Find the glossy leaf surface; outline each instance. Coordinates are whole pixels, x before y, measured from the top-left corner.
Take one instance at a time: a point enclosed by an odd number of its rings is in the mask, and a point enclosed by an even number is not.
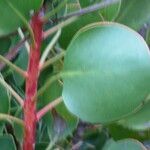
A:
[[[150,89],[150,83],[149,85],[150,75],[150,57],[147,45],[144,41],[141,36],[132,30],[122,25],[113,23],[96,23],[88,26],[80,30],[76,35],[67,49],[67,53],[65,58],[64,67],[64,75],[63,79],[64,83],[63,95],[64,101],[69,110],[76,115],[82,119],[86,121],[94,122],[107,123],[120,119],[130,114],[139,108],[149,93]]]

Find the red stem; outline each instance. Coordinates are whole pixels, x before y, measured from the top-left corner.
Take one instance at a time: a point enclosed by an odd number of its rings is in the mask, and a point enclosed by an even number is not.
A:
[[[37,121],[39,121],[45,114],[51,110],[60,103],[62,102],[62,97],[60,97],[56,99],[48,104],[38,112],[37,113]]]
[[[32,18],[31,22],[31,26],[34,34],[35,43],[30,47],[30,52],[28,68],[27,73],[28,73],[28,77],[26,80],[26,89],[25,93],[26,95],[24,105],[24,122],[25,126],[24,133],[23,150],[33,150],[34,148],[35,143],[36,125],[37,118],[36,117],[36,101],[33,100],[33,97],[36,95],[37,91],[37,87],[39,72],[39,71],[40,51],[42,39],[42,28],[43,24],[39,16],[39,14],[35,14]]]

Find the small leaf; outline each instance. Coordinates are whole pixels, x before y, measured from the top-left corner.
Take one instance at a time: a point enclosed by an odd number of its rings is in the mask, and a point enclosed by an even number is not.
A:
[[[134,29],[139,30],[145,23],[149,22],[150,18],[150,14],[149,12],[150,8],[150,4],[149,0],[139,0],[141,1],[135,0],[122,0],[122,3],[119,15],[118,16],[117,21],[121,23],[129,26]]]
[[[121,140],[116,142],[112,140],[108,141],[104,147],[103,150],[146,150],[146,148],[142,145],[143,144],[138,141],[133,139],[124,139],[126,140]]]

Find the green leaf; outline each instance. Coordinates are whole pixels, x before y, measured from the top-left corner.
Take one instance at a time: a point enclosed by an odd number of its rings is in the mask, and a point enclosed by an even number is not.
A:
[[[46,148],[48,144],[49,143],[42,142],[44,143],[36,143],[35,148],[35,150],[46,150]]]
[[[114,140],[119,140],[127,138],[131,138],[136,139],[142,141],[144,141],[150,138],[149,137],[150,132],[148,131],[139,131],[141,132],[137,131],[134,131],[131,129],[126,128],[121,125],[116,124],[112,124],[108,126],[109,133]]]
[[[24,133],[23,135],[24,131],[24,130],[22,126],[16,123],[13,124],[14,129],[14,133],[16,138],[19,142],[21,142],[23,141]]]
[[[97,23],[87,26],[79,31],[73,39],[67,50],[67,51],[64,63],[63,80],[64,82],[63,93],[62,93],[64,101],[67,107],[72,113],[76,115],[80,118],[86,121],[92,122],[109,123],[115,121],[135,112],[139,107],[140,109],[145,99],[148,95],[150,90],[150,59],[149,50],[144,40],[140,35],[129,28],[120,24],[112,23]]]
[[[142,145],[143,144],[138,141],[133,139],[124,139],[126,140],[121,140],[116,142],[112,140],[108,141],[104,147],[103,150],[146,150],[146,148]]]
[[[0,27],[0,36],[8,34],[13,31],[17,29],[18,27],[23,25],[23,23],[22,21],[17,15],[10,7],[7,2],[8,1],[10,1],[13,6],[28,20],[29,20],[30,16],[30,11],[33,10],[37,11],[40,7],[43,1],[44,0],[32,0],[34,1],[26,0],[10,0],[12,1],[8,0],[1,0],[0,3],[0,12],[1,16]],[[11,20],[11,24],[10,22]]]
[[[111,5],[104,8],[99,11],[97,11],[100,15],[102,20],[105,21],[111,21],[115,19],[119,13],[121,5],[121,0],[120,1],[116,3]],[[104,0],[79,0],[80,2],[80,4],[82,8],[87,7],[91,5],[93,5],[97,3],[104,2],[106,1]]]
[[[72,132],[77,128],[78,120],[76,117],[69,112],[64,104],[65,103],[62,103],[56,107],[56,109],[59,115],[62,117],[63,121],[66,125],[64,129],[63,130],[63,134],[58,135],[62,138],[69,136],[67,135],[72,135]]]
[[[15,122],[13,122],[13,129],[16,140],[20,142],[21,144],[23,140],[24,130],[23,126]],[[22,118],[22,111],[21,113],[22,109],[23,108],[18,107],[16,113],[15,112],[15,117],[20,118]]]
[[[80,4],[82,8],[87,7],[94,4],[99,2],[103,0],[79,0]]]
[[[11,45],[11,42],[10,38],[0,38],[0,55],[3,55],[7,53]]]
[[[97,150],[101,150],[102,148],[105,144],[108,139],[108,134],[105,129],[103,129],[105,130],[101,129],[89,128],[91,129],[87,128],[86,131],[85,128],[82,130],[85,130],[84,132],[83,135],[84,133],[82,140],[83,138],[83,143],[81,147],[79,148],[82,150],[86,150],[91,149],[91,146],[93,146],[93,149]]]
[[[28,54],[26,49],[25,48],[24,46],[23,48],[21,48],[19,55],[15,62],[15,66],[16,65],[22,69],[25,70],[27,70],[28,60]],[[14,79],[16,84],[19,86],[21,86],[24,82],[25,78],[24,80],[24,76],[23,78],[21,75],[14,71],[13,74]]]
[[[118,15],[120,10],[121,4],[121,0],[120,1],[109,6],[100,10],[99,12],[100,12],[104,21],[111,21],[115,19]],[[102,0],[104,1],[106,0]]]
[[[129,26],[134,29],[139,30],[144,24],[145,23],[149,22],[150,18],[150,14],[149,12],[150,8],[150,4],[149,0],[140,0],[142,1],[134,0],[122,0],[122,3],[119,15],[118,16],[117,21],[124,24]]]
[[[96,12],[90,13],[79,17],[76,21],[63,28],[62,31],[61,35],[59,39],[59,42],[62,48],[66,49],[70,42],[72,38],[79,29],[90,23],[101,21],[101,17],[98,11]],[[80,5],[78,4],[80,3],[75,0],[71,1],[70,0],[67,4],[66,12],[68,13],[73,11],[73,9],[76,10],[76,11],[81,9]],[[84,1],[84,0],[81,2],[86,3],[89,1]],[[75,9],[74,7],[72,8],[71,6],[75,6]],[[89,3],[91,3],[90,1]]]
[[[99,13],[97,12],[93,12],[95,13],[90,13],[83,16],[80,16],[77,20],[66,27],[63,28],[62,31],[59,41],[62,48],[63,47],[65,49],[66,49],[70,42],[73,37],[78,30],[86,25],[90,23],[101,21],[101,18]]]
[[[16,150],[16,147],[12,136],[10,135],[4,135],[0,136],[0,149],[5,150]]]
[[[56,108],[56,112],[54,113],[47,113],[43,119],[43,120],[47,125],[50,133],[53,138],[55,138],[55,136],[58,136],[59,138],[60,139],[65,137],[71,134],[76,127],[77,127],[78,119],[69,112],[68,111],[63,103],[60,103]],[[53,83],[52,83],[44,93],[40,96],[39,100],[41,107],[42,105],[44,106],[50,102],[61,96],[62,91],[62,87],[58,81],[57,81]]]
[[[121,1],[115,4],[114,4],[102,9],[103,10],[98,10],[98,11],[87,14],[84,15],[79,17],[77,20],[66,27],[63,28],[62,33],[59,40],[61,47],[64,47],[62,48],[66,49],[70,42],[73,37],[77,31],[86,25],[92,23],[107,20],[107,21],[114,20],[117,16],[119,12],[121,3]],[[86,0],[82,0],[80,1],[81,7],[89,6],[88,5],[97,3],[101,1],[102,0],[96,0],[90,1]],[[77,6],[79,7],[78,9],[81,9],[78,4]],[[77,7],[76,9],[77,10]]]

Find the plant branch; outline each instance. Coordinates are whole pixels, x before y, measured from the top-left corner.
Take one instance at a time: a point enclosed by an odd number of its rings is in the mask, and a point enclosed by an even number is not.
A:
[[[43,95],[43,93],[49,86],[51,84],[55,81],[61,77],[61,73],[59,74],[57,74],[53,76],[48,80],[47,80],[45,85],[42,86],[42,87],[37,93],[34,97],[33,100],[35,101],[42,93]]]
[[[22,41],[25,37],[21,28],[18,28],[18,30],[19,36],[21,37]],[[29,55],[30,50],[30,46],[28,42],[26,40],[24,44]]]
[[[47,22],[47,20],[61,10],[63,6],[67,3],[67,0],[62,1],[56,8],[55,8],[44,16],[42,19],[43,22]]]
[[[56,43],[61,34],[61,29],[59,29],[56,34],[46,48],[41,58],[40,62],[40,66],[42,66],[45,61],[45,60],[47,57],[50,51]]]
[[[79,16],[87,14],[101,9],[113,4],[114,4],[120,1],[121,0],[106,0],[108,1],[104,1],[91,6],[87,7],[71,13],[66,15],[67,16],[62,16],[59,18],[57,19],[60,20],[64,20],[70,18],[74,16]]]
[[[22,76],[26,78],[27,76],[27,75],[26,71],[23,70],[12,63],[4,57],[1,55],[0,56],[0,61],[2,61],[8,65],[9,67],[17,72]]]
[[[7,122],[12,122],[12,121],[17,123],[18,124],[19,124],[24,127],[24,124],[22,120],[18,118],[14,117],[10,115],[0,113],[0,120],[9,121]]]
[[[18,54],[20,47],[22,47],[24,43],[29,37],[28,35],[27,37],[26,37],[13,47],[9,50],[9,52],[5,55],[5,59],[10,60],[11,60]],[[5,66],[5,64],[4,63],[0,63],[0,70],[2,70]]]
[[[61,28],[62,28],[77,20],[78,17],[72,17],[68,19],[53,27],[44,32],[43,37],[45,39],[49,36],[51,35]]]
[[[40,66],[40,70],[44,70],[45,68],[59,60],[65,56],[66,52],[64,51],[62,51],[62,52],[58,54],[52,58],[51,58],[44,63],[44,64]]]
[[[24,132],[23,146],[23,150],[34,150],[35,146],[36,137],[36,101],[33,101],[33,98],[35,94],[36,96],[38,84],[39,70],[40,55],[40,51],[42,43],[43,24],[40,17],[40,12],[33,14],[30,24],[34,35],[34,39],[35,41],[30,46],[30,52],[29,56],[27,74],[28,72],[28,77],[26,80],[25,94],[24,109],[23,108],[24,114],[24,123],[25,127]]]
[[[52,109],[63,101],[62,97],[60,97],[56,99],[48,104],[37,113],[37,121],[39,121],[48,111],[52,110]]]
[[[24,103],[23,99],[14,91],[12,87],[5,82],[5,80],[0,77],[0,84],[1,84],[8,90],[9,90],[10,93],[15,97],[19,104],[23,107]]]

